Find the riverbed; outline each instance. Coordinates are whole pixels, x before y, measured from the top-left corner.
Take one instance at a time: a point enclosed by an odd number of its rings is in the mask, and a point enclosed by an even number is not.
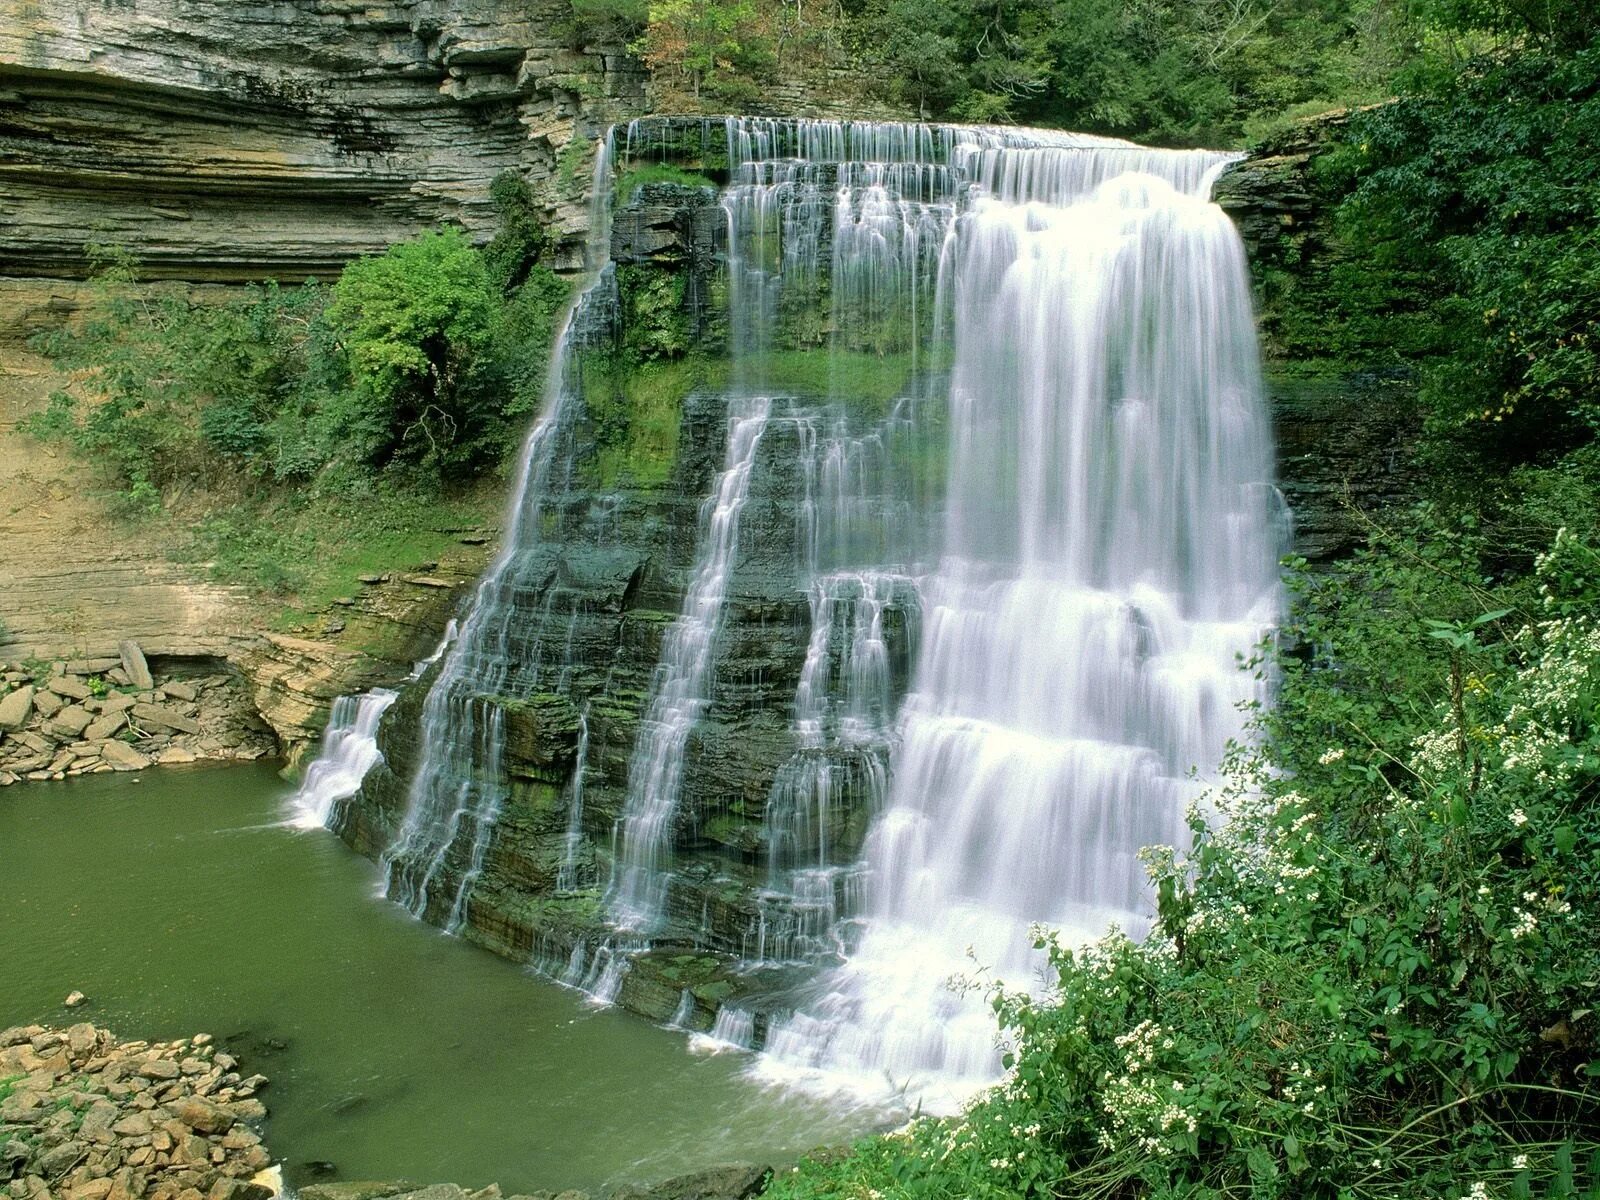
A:
[[[210,1033],[241,1059],[243,1069],[269,1076],[267,1141],[292,1181],[375,1178],[501,1186],[507,1191],[587,1189],[662,1178],[716,1162],[782,1160],[819,1145],[846,1142],[875,1123],[872,1115],[766,1087],[744,1076],[744,1055],[693,1052],[685,1035],[589,1005],[582,996],[417,922],[378,895],[375,868],[326,832],[285,826],[286,787],[269,765],[250,765],[97,776],[0,792],[0,1025],[88,1019],[131,1039]],[[82,1010],[61,1007],[73,989],[91,998]]]

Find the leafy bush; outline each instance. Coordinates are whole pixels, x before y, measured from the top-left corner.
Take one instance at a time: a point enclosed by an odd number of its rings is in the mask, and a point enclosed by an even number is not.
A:
[[[64,366],[84,372],[86,399],[62,391],[27,427],[41,437],[66,439],[113,470],[122,498],[137,507],[153,507],[174,484],[213,490],[315,480],[322,490],[339,490],[355,477],[388,472],[430,486],[467,480],[499,463],[542,395],[554,331],[567,298],[567,285],[538,261],[549,246],[524,185],[512,175],[494,184],[503,229],[483,253],[455,229],[425,234],[380,256],[351,262],[333,287],[256,285],[237,301],[206,306],[140,285],[126,256],[96,249],[98,303],[84,330],[48,336],[41,347]]]
[[[1353,121],[1346,161],[1357,187],[1343,217],[1361,245],[1375,255],[1434,265],[1431,312],[1450,351],[1434,360],[1425,371],[1425,398],[1436,421],[1468,433],[1476,451],[1510,461],[1552,457],[1588,440],[1600,426],[1600,251],[1593,239],[1593,218],[1600,209],[1600,166],[1591,149],[1600,139],[1600,48],[1564,58],[1533,52],[1478,63],[1439,90],[1361,114]]]

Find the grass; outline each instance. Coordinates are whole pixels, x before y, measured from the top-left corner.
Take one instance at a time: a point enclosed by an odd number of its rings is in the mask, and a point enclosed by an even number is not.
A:
[[[194,523],[190,537],[180,548],[178,556],[205,565],[217,581],[242,585],[280,600],[284,604],[273,624],[290,628],[358,589],[360,575],[419,568],[459,549],[459,534],[493,521],[503,499],[503,485],[492,480],[470,492],[449,499],[429,492],[383,487],[361,496],[279,497],[257,502],[243,501],[208,511]]]
[[[641,188],[649,184],[668,183],[694,188],[714,188],[718,186],[708,176],[672,165],[663,163],[632,166],[619,176],[616,183],[615,197],[619,204],[628,204]]]

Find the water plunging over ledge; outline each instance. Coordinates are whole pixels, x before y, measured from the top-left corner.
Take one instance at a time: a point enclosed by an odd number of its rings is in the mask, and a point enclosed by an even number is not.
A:
[[[1090,938],[1114,923],[1141,933],[1151,910],[1138,850],[1186,837],[1185,814],[1266,685],[1240,666],[1278,618],[1278,501],[1241,243],[1208,192],[1229,154],[1160,150],[1042,130],[734,118],[700,127],[719,164],[727,354],[722,381],[683,412],[680,435],[722,450],[697,478],[699,509],[678,567],[650,558],[602,598],[587,591],[562,538],[624,561],[579,460],[597,422],[594,360],[620,354],[632,282],[607,267],[578,303],[553,372],[549,406],[526,445],[506,537],[422,703],[420,757],[383,859],[389,896],[444,928],[460,928],[480,900],[509,796],[508,719],[571,735],[531,770],[560,806],[545,836],[557,861],[546,884],[525,848],[501,855],[517,885],[496,884],[494,919],[551,895],[587,914],[581,932],[528,952],[549,971],[610,1001],[638,956],[680,949],[738,959],[745,979],[787,979],[782,996],[763,983],[753,1005],[672,988],[660,1018],[764,1051],[763,1073],[881,1096],[886,1081],[939,1110],[999,1076],[992,1010],[946,986],[953,975],[1036,985],[1035,924]],[[744,748],[725,737],[731,700],[755,688],[728,665],[732,626],[764,611],[804,614],[783,712]],[[613,161],[650,161],[682,130],[645,121],[605,139],[596,172],[595,265],[604,258]],[[613,682],[645,623],[626,619],[639,594],[678,578],[670,610],[650,613],[661,647],[648,688],[624,697]],[[903,382],[887,403],[863,397],[861,364],[904,363]],[[708,811],[759,813],[745,833],[705,827]],[[591,786],[615,777],[618,731],[628,730],[624,795]],[[731,785],[718,763],[744,750],[759,764]],[[607,604],[625,611],[606,641],[587,634]],[[795,353],[827,364],[793,387]],[[782,496],[794,515],[782,538],[770,514]],[[792,669],[778,652],[755,672]]]

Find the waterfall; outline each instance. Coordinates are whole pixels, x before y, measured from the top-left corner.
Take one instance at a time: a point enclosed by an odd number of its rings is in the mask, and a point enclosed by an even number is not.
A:
[[[681,612],[667,632],[650,699],[631,758],[627,796],[621,824],[621,849],[609,904],[613,922],[622,929],[646,933],[658,926],[664,916],[671,861],[670,847],[689,735],[709,700],[708,690],[729,581],[737,553],[739,516],[748,494],[756,453],[770,414],[770,400],[760,397],[731,403],[724,465],[700,514],[699,554]]]
[[[613,155],[648,154],[648,135],[607,136],[596,159],[593,282],[574,309],[552,372],[549,404],[524,446],[506,536],[423,703],[421,757],[383,865],[390,897],[447,928],[462,922],[511,788],[503,772],[504,713],[543,691],[576,715],[575,761],[554,750],[537,777],[556,816],[537,830],[560,903],[583,909],[584,825],[616,813],[601,915],[535,932],[542,964],[601,1003],[652,991],[650,939],[743,954],[746,977],[782,982],[721,1007],[713,1034],[720,1044],[763,1045],[762,1073],[880,1096],[890,1087],[946,1110],[1001,1074],[993,1012],[978,996],[949,988],[952,976],[1037,987],[1036,925],[1087,940],[1113,924],[1142,935],[1152,912],[1139,850],[1186,839],[1186,814],[1267,685],[1240,666],[1278,619],[1276,496],[1242,247],[1208,193],[1228,154],[1157,150],[1071,134],[999,128],[732,118],[702,125],[708,171],[723,170],[729,367],[725,426],[704,394],[682,408],[682,427],[725,437],[721,458],[685,460],[710,485],[697,510],[694,549],[655,536],[603,600],[583,591],[584,562],[554,552],[579,527],[594,542],[634,520],[681,535],[658,495],[592,497],[575,481],[574,448],[588,434],[581,348],[617,358],[616,316],[649,266],[603,267]],[[810,630],[745,669],[793,703],[746,726],[707,713],[751,682],[717,676],[730,609],[745,640],[766,619]],[[720,773],[732,729],[761,730],[755,769]],[[672,614],[648,688],[635,656],[663,605]],[[779,505],[796,506],[795,525],[740,545],[743,514],[769,534]],[[734,833],[695,819],[724,801],[738,812]],[[684,775],[704,760],[709,786],[686,790]],[[663,132],[662,154],[682,152],[682,129]],[[763,590],[734,588],[741,561]],[[694,1013],[694,996],[679,993],[680,1024]]]
[[[289,802],[291,812],[290,823],[300,828],[325,828],[336,803],[356,794],[367,774],[381,757],[377,742],[379,721],[400,694],[390,689],[376,688],[364,694],[340,696],[334,701],[318,757],[307,767],[300,786]]]
[[[1114,923],[1140,934],[1151,909],[1139,848],[1185,840],[1185,808],[1203,787],[1264,685],[1240,665],[1275,622],[1278,601],[1271,455],[1242,249],[1229,221],[1207,198],[1225,155],[1156,151],[1030,131],[958,133],[949,158],[971,183],[942,254],[937,307],[949,340],[947,500],[937,562],[919,583],[924,617],[912,688],[897,721],[887,801],[866,842],[860,940],[796,1014],[769,1033],[765,1070],[881,1095],[887,1078],[934,1109],[951,1108],[1001,1071],[992,1010],[947,981],[976,974],[1014,986],[1037,986],[1042,957],[1033,947],[1036,924],[1085,940]]]
[[[563,854],[557,877],[556,891],[569,893],[578,890],[578,858],[582,845],[583,795],[585,774],[587,767],[590,737],[589,708],[586,704],[579,717],[579,737],[576,759],[569,789],[570,795],[567,827],[564,839]]]

